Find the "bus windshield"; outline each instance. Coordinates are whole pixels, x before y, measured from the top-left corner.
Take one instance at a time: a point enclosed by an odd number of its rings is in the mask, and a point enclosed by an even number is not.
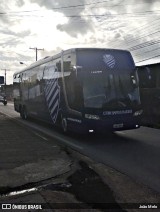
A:
[[[117,74],[110,73],[107,73],[107,71],[103,71],[102,73],[89,74],[85,74],[85,76],[83,80],[83,85],[84,105],[85,107],[98,108],[109,108],[109,107],[113,108],[118,106],[123,108],[128,106],[131,104],[139,104],[139,95],[137,83],[137,78],[133,72],[122,71],[124,72]]]
[[[131,55],[128,51],[109,49],[89,49],[83,50],[83,49],[78,51],[77,56],[77,65],[83,67],[78,72],[78,78],[82,81],[83,95],[84,107],[89,108],[98,108],[96,109],[105,108],[123,108],[131,106],[140,104],[138,82],[138,78],[136,73],[135,66],[133,59]]]

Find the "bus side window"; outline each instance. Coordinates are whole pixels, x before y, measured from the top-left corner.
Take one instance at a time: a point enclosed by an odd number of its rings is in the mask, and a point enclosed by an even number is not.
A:
[[[57,72],[61,72],[61,61],[59,59],[56,63],[56,70]]]

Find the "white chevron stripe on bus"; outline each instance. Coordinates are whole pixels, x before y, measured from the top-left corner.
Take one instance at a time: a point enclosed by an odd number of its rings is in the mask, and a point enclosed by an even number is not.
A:
[[[57,108],[59,104],[59,100],[57,100],[54,106],[51,110],[51,114],[53,114],[56,108],[56,106]]]
[[[52,85],[55,83],[56,79],[52,80],[51,82],[47,83],[46,88],[45,86],[45,91],[47,95],[50,91],[51,88],[52,90]]]
[[[58,83],[54,83],[54,84],[51,89],[49,93],[46,93],[46,97],[48,101],[49,99],[53,93],[53,92],[57,85],[56,84]],[[56,88],[56,90],[57,90],[57,89]]]
[[[50,101],[48,105],[49,107],[49,109],[56,98],[59,92],[57,89],[54,95]]]

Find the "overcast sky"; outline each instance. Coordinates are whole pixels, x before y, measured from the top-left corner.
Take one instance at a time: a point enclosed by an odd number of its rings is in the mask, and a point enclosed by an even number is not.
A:
[[[25,67],[26,66],[19,63],[21,61],[28,65],[35,61],[35,51],[29,48],[36,47],[45,51],[38,51],[38,59],[58,53],[62,50],[77,47],[97,47],[125,49],[130,50],[137,65],[147,64],[160,62],[160,0],[72,0],[1,0],[0,9],[0,75],[4,76],[4,69],[7,69],[7,84],[11,84],[13,73]]]

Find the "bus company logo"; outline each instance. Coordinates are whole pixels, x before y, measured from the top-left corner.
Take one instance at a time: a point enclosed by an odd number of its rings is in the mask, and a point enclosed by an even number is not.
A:
[[[108,67],[112,69],[113,68],[114,68],[116,62],[114,57],[113,56],[109,54],[105,54],[104,56],[103,54],[103,60]]]
[[[130,114],[134,111],[130,110],[122,110],[120,111],[104,111],[103,113],[104,117],[105,115],[109,116],[116,115],[129,114]]]

